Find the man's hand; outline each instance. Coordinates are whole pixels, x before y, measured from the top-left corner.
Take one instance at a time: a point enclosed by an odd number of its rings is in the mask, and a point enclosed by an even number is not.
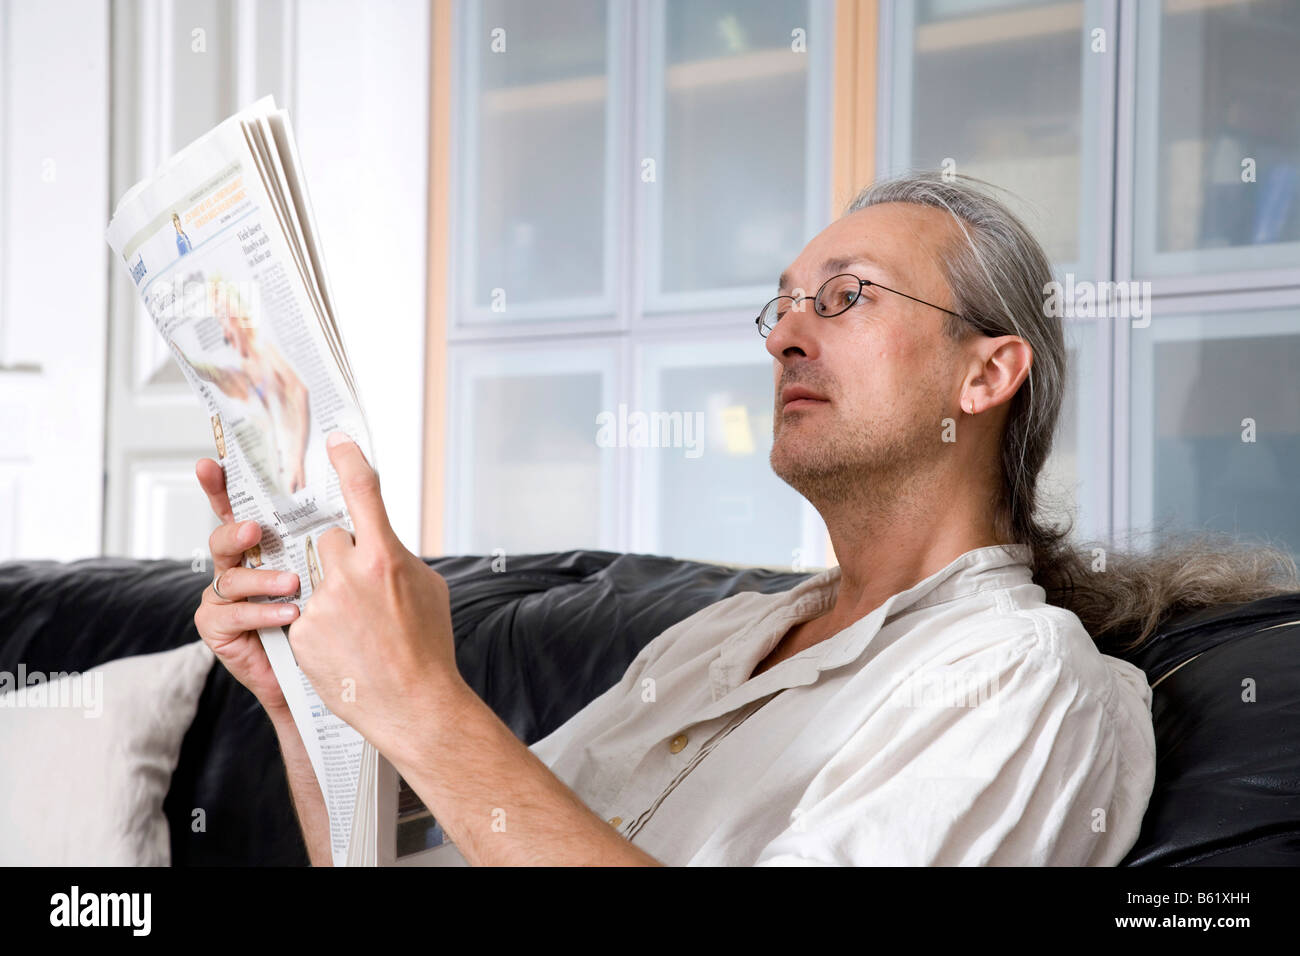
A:
[[[296,573],[241,567],[244,552],[260,541],[262,531],[255,521],[235,522],[226,489],[224,471],[216,461],[202,458],[196,465],[196,476],[221,524],[211,535],[208,543],[214,564],[214,583],[220,595],[209,585],[193,618],[199,634],[234,677],[255,695],[261,704],[273,717],[288,713],[287,703],[257,634],[259,627],[286,626],[298,616],[298,608],[290,603],[251,604],[246,598],[257,596],[282,596],[295,594],[300,586]]]
[[[257,632],[258,627],[285,626],[298,617],[298,608],[291,603],[253,604],[246,599],[255,596],[285,596],[297,593],[300,584],[296,573],[241,567],[244,551],[260,541],[261,529],[254,521],[235,523],[221,465],[210,459],[200,459],[195,470],[212,508],[223,524],[209,537],[216,579],[206,590],[194,619],[200,635],[234,677],[254,694],[269,716],[278,738],[294,803],[312,863],[319,866],[332,864],[329,820],[320,788],[309,756]]]
[[[326,444],[355,528],[355,536],[337,526],[319,537],[316,547],[323,576],[288,633],[295,657],[329,708],[378,747],[402,740],[429,715],[419,712],[419,702],[441,701],[467,690],[456,668],[446,581],[400,543],[389,522],[376,476],[357,443],[336,431]]]
[[[289,632],[295,656],[328,707],[377,747],[421,797],[468,862],[475,864],[613,865],[657,863],[598,816],[536,757],[462,680],[456,667],[446,581],[401,545],[388,522],[376,476],[356,444],[335,434],[327,444],[355,529],[355,537],[342,529],[330,529],[316,544],[324,577]],[[508,833],[497,825],[502,812],[512,820]]]

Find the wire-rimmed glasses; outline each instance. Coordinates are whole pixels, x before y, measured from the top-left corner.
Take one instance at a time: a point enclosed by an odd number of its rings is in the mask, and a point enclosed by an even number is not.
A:
[[[814,310],[819,316],[829,318],[842,314],[859,301],[863,289],[869,286],[896,294],[960,318],[959,314],[872,281],[846,273],[831,277],[819,289],[814,297]],[[786,295],[780,295],[775,297],[764,306],[755,320],[761,336],[765,338],[787,312],[799,306],[808,296],[795,297]]]

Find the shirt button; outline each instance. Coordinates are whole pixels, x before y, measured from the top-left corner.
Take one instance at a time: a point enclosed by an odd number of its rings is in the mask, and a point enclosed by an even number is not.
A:
[[[688,737],[684,734],[679,734],[670,741],[670,749],[671,753],[676,754],[683,750],[686,746],[688,742]]]
[[[620,826],[622,822],[622,818],[619,816],[615,816],[609,819],[609,824],[615,827]]]

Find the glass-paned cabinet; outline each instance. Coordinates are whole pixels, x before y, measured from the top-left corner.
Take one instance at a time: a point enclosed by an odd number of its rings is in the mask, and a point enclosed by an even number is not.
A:
[[[642,177],[655,176],[639,190],[646,229],[644,288],[646,311],[731,306],[762,298],[810,232],[824,224],[826,196],[821,185],[828,163],[828,103],[825,93],[827,27],[820,6],[786,0],[696,0],[692,2],[653,2],[640,5],[645,37],[645,121],[641,136]],[[807,51],[808,33],[822,50]]]
[[[1044,513],[1071,521],[1082,539],[1149,530],[1215,528],[1300,544],[1280,495],[1300,482],[1292,417],[1299,404],[1289,377],[1300,328],[1300,5],[1286,0],[879,0],[869,65],[875,89],[870,131],[834,129],[836,17],[847,6],[818,0],[487,1],[456,4],[456,123],[449,370],[452,380],[445,547],[461,551],[586,545],[752,564],[819,564],[826,559],[824,530],[814,512],[770,471],[772,367],[751,320],[801,246],[830,220],[831,144],[846,135],[871,145],[877,174],[948,168],[999,186],[1047,249],[1059,279],[1087,289],[1094,308],[1065,321],[1070,365],[1064,409],[1043,483]],[[670,439],[656,444],[632,426],[641,413]]]
[[[1150,2],[1135,4],[1137,30],[1135,103],[1134,274],[1141,277],[1289,270],[1292,283],[1300,272],[1300,21],[1300,5],[1282,0],[1244,0],[1227,4]]]
[[[614,312],[616,175],[621,156],[618,140],[625,57],[616,42],[624,29],[621,5],[600,0],[558,0],[545,4],[500,0],[459,4],[462,24],[460,49],[466,87],[460,99],[457,181],[460,265],[457,318],[460,323],[542,320]]]
[[[1020,198],[1013,204],[1046,247],[1060,279],[1071,277],[1100,303],[1129,301],[1131,309],[1102,306],[1067,323],[1071,376],[1054,450],[1044,475],[1044,508],[1060,518],[1073,509],[1080,537],[1214,529],[1280,542],[1300,554],[1300,531],[1284,491],[1300,483],[1295,416],[1300,403],[1293,380],[1300,332],[1300,59],[1300,5],[1279,0],[1208,3],[1171,0],[884,0],[880,6],[877,166],[882,172],[948,168],[984,179]]]
[[[815,513],[770,471],[773,366],[752,321],[783,270],[828,219],[833,5],[825,0],[559,0],[456,3],[456,127],[449,366],[445,551],[487,553],[598,547],[746,564],[815,565],[826,562],[826,531]]]
[[[1127,380],[1119,383],[1128,413],[1116,419],[1116,441],[1127,445],[1130,470],[1116,479],[1127,482],[1128,524],[1138,531],[1216,530],[1276,543],[1300,557],[1300,523],[1292,492],[1300,482],[1300,394],[1295,372],[1300,358],[1300,56],[1300,4],[1266,0],[1214,4],[1161,1],[1124,7],[1133,28],[1132,127],[1121,127],[1121,167],[1131,163],[1131,209],[1122,206],[1118,237],[1132,250],[1116,267],[1154,295],[1151,321],[1123,325],[1115,353],[1130,366]]]
[[[1094,279],[1099,267],[1099,233],[1106,227],[1093,212],[1100,197],[1106,148],[1104,96],[1114,58],[1109,33],[1105,33],[1099,0],[980,0],[924,0],[887,5],[881,54],[889,69],[880,88],[886,97],[881,114],[890,123],[882,142],[881,170],[945,169],[987,180],[1009,191],[1009,200],[1061,270]]]

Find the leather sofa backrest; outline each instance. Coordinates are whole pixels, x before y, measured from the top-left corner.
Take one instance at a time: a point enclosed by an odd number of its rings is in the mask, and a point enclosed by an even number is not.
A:
[[[1141,834],[1127,864],[1300,863],[1300,725],[1300,593],[1175,617],[1138,651],[1117,654],[1142,667],[1155,687],[1153,710],[1158,750],[1156,785]],[[741,590],[772,592],[790,588],[806,574],[759,569],[737,569],[654,556],[577,551],[505,557],[505,570],[494,572],[490,556],[425,559],[449,580],[458,664],[465,678],[521,739],[530,744],[549,733],[616,681],[647,641],[696,611]],[[35,562],[0,564],[0,669],[85,670],[119,657],[167,649],[198,639],[191,618],[210,575],[181,562],[92,559],[73,563]],[[253,698],[220,667],[213,667],[185,741],[164,808],[171,824],[174,865],[304,864],[306,860],[271,725]],[[189,822],[194,808],[205,808],[207,830],[193,833]],[[1242,699],[1249,682],[1254,681],[1254,701]]]

